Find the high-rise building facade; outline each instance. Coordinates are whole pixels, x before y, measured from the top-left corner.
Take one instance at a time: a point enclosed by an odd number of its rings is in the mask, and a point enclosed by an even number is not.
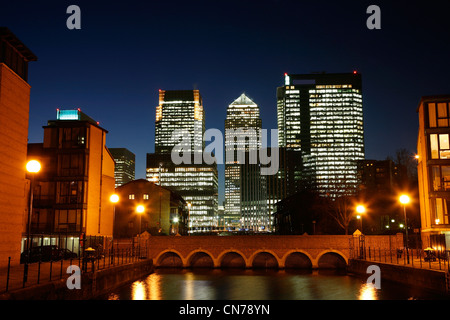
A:
[[[277,88],[277,107],[279,138],[279,146],[300,151],[303,163],[302,174],[302,179],[307,180],[323,195],[335,196],[354,193],[358,187],[357,172],[357,161],[364,159],[364,137],[361,75],[356,72],[351,73],[327,74],[285,74],[284,86]]]
[[[265,178],[260,173],[260,166],[258,158],[258,153],[262,145],[261,135],[262,131],[262,121],[260,117],[259,107],[247,95],[243,94],[228,106],[227,111],[227,116],[225,122],[225,151],[226,155],[225,166],[225,209],[224,214],[225,224],[229,227],[241,227],[255,231],[267,230],[270,224],[270,219],[267,214]]]
[[[11,264],[19,263],[22,232],[23,215],[27,208],[26,195],[29,189],[26,178],[27,142],[28,135],[30,91],[31,87],[28,83],[28,62],[37,60],[37,58],[9,29],[2,27],[0,31],[0,159],[0,269],[8,264],[8,257],[11,257]]]
[[[155,134],[155,153],[170,153],[174,146],[179,142],[172,139],[172,135],[175,130],[179,130],[180,133],[191,138],[191,142],[190,147],[192,151],[203,151],[204,144],[203,141],[203,134],[205,130],[205,125],[203,105],[201,96],[199,90],[159,90],[159,103],[156,109]]]
[[[135,178],[135,154],[125,148],[108,148],[114,159],[115,163],[115,186],[116,188],[126,183],[133,181]]]
[[[202,100],[199,90],[159,90],[159,103],[156,109],[155,134],[155,153],[147,155],[146,179],[180,194],[189,205],[188,229],[190,233],[203,232],[215,228],[218,223],[217,213],[218,205],[218,175],[216,163],[208,164],[203,161],[202,153],[204,148],[203,135],[205,130]],[[180,144],[179,138],[189,141],[188,145],[184,147],[183,152],[189,152],[188,161],[175,164],[172,160],[171,154],[175,147]],[[175,130],[178,130],[174,141]],[[200,156],[201,161],[197,160]]]
[[[419,130],[417,143],[418,163],[418,175],[422,240],[425,246],[430,246],[430,237],[439,236],[446,238],[447,244],[450,239],[450,221],[449,217],[450,203],[450,95],[439,95],[437,96],[426,96],[422,98],[417,109],[419,116]]]
[[[216,165],[209,165],[205,163],[198,164],[192,163],[188,164],[182,163],[177,165],[173,163],[170,153],[163,153],[159,154],[147,154],[147,166],[146,179],[154,183],[170,190],[182,196],[188,205],[189,212],[188,221],[189,233],[201,233],[215,228],[218,224],[218,218],[217,214],[218,206],[218,174]]]

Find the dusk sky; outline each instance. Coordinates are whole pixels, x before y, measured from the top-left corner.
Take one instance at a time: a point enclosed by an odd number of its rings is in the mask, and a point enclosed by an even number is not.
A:
[[[448,1],[426,1],[420,5],[405,1],[220,1],[45,1],[3,1],[0,5],[0,26],[8,27],[39,59],[29,65],[29,82],[31,87],[29,142],[43,142],[43,127],[49,119],[56,119],[56,108],[69,109],[79,108],[108,130],[107,147],[124,147],[136,154],[136,178],[145,178],[146,154],[154,151],[155,109],[158,103],[158,90],[199,89],[203,99],[207,128],[217,128],[223,131],[227,106],[244,92],[259,105],[264,129],[276,129],[276,87],[283,85],[283,73],[348,72],[356,70],[362,74],[366,159],[384,159],[402,147],[415,153],[418,126],[417,105],[422,95],[450,94],[450,7]],[[381,10],[381,30],[369,30],[366,26],[367,6],[377,4]],[[81,30],[68,30],[66,8],[74,3],[81,8]],[[219,190],[223,201],[223,170],[220,170]]]

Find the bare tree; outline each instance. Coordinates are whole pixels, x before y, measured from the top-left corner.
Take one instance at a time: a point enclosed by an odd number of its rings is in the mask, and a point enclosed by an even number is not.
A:
[[[329,197],[329,208],[328,213],[345,232],[346,235],[348,235],[349,225],[353,218],[354,218],[356,197],[358,191],[355,184],[349,183],[348,184],[346,176],[335,183],[336,188],[340,192],[333,198]]]

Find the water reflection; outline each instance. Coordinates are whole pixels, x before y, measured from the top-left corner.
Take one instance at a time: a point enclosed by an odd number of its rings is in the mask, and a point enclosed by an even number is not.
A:
[[[377,290],[374,285],[369,283],[368,285],[367,283],[362,285],[359,294],[359,300],[378,300],[378,294]]]
[[[146,300],[146,287],[143,282],[139,281],[135,281],[132,285],[132,294],[133,300]]]
[[[145,278],[116,290],[100,299],[121,300],[275,300],[279,299],[284,300],[377,300],[408,299],[412,297],[422,299],[435,299],[437,295],[430,295],[420,290],[383,282],[381,289],[377,289],[371,284],[366,284],[364,279],[350,276],[345,273],[334,271],[269,270],[265,271],[249,270],[237,270],[197,269],[191,270],[175,269],[160,269]]]

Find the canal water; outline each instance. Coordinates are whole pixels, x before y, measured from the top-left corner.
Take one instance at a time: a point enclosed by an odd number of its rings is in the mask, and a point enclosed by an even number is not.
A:
[[[366,284],[366,279],[335,270],[292,271],[284,270],[238,270],[202,269],[159,269],[146,277],[126,285],[100,297],[101,300],[281,300],[422,300],[449,299],[446,296],[423,290],[382,280],[380,289],[376,289],[372,286]]]

